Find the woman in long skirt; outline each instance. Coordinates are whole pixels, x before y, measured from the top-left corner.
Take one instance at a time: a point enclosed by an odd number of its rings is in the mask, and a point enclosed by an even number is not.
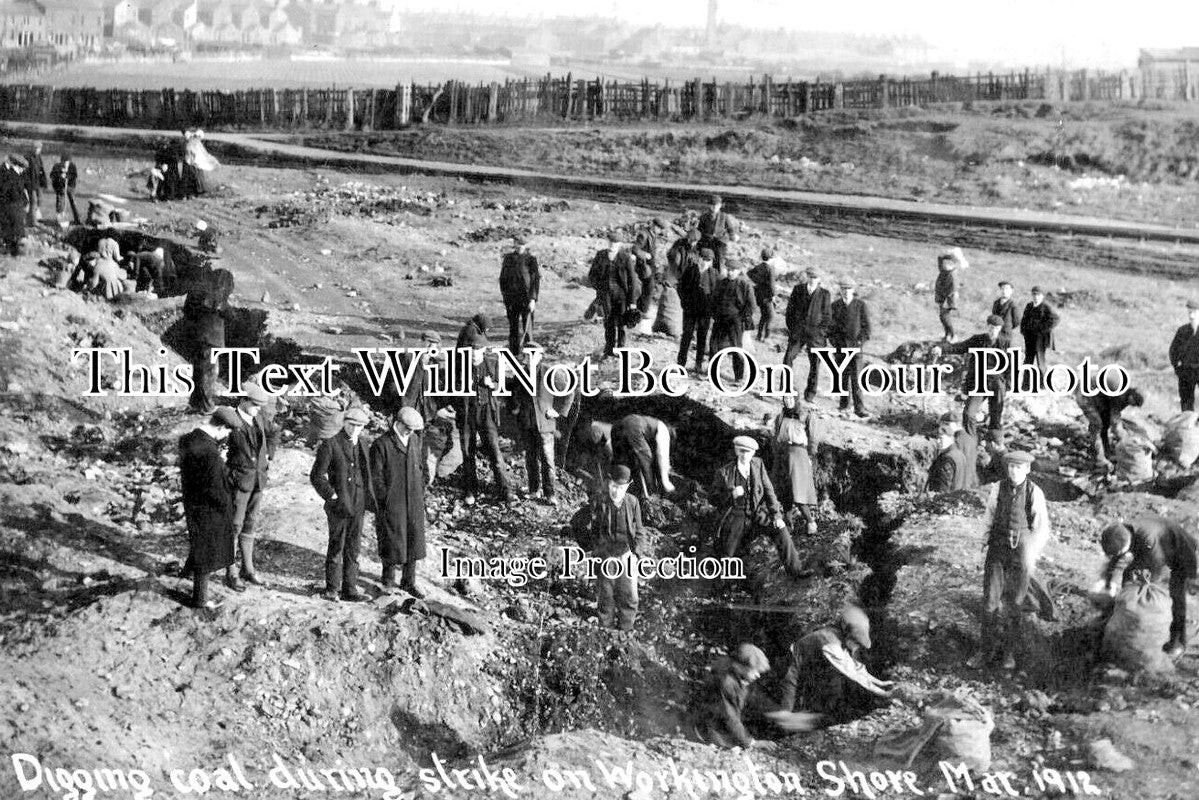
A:
[[[815,510],[818,501],[815,488],[813,462],[818,445],[818,425],[810,407],[797,396],[785,398],[783,408],[774,424],[774,466],[772,478],[780,500],[792,515],[792,520],[796,514],[804,519],[808,534],[816,533]]]

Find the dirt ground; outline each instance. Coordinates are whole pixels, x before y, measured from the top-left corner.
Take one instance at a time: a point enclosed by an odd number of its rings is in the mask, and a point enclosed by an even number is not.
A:
[[[143,358],[179,363],[173,352],[157,357],[161,335],[179,315],[179,297],[105,304],[51,288],[45,264],[58,250],[51,244],[0,265],[0,707],[0,738],[8,752],[35,754],[47,767],[141,767],[165,798],[186,796],[169,783],[169,770],[216,769],[234,754],[260,797],[309,797],[313,792],[265,787],[274,753],[290,765],[389,768],[397,777],[397,796],[499,796],[493,791],[432,792],[417,776],[437,758],[464,769],[479,762],[515,770],[530,797],[682,796],[607,784],[594,759],[644,769],[738,769],[744,756],[688,741],[684,709],[710,658],[745,637],[760,642],[776,667],[760,687],[773,693],[790,635],[826,622],[841,598],[856,592],[866,601],[879,634],[870,668],[903,684],[894,701],[820,733],[780,738],[776,752],[751,754],[759,769],[802,772],[808,792],[825,788],[814,771],[821,758],[882,770],[871,749],[877,736],[914,726],[933,691],[967,686],[995,713],[995,768],[1014,771],[1034,797],[1033,768],[1087,771],[1106,797],[1192,798],[1199,787],[1199,662],[1192,651],[1168,677],[1130,676],[1098,665],[1092,651],[1100,614],[1069,589],[1088,586],[1099,563],[1093,536],[1107,517],[1154,509],[1195,521],[1195,508],[1163,488],[1111,486],[1089,474],[1080,412],[1072,401],[1035,398],[1011,402],[1016,441],[1036,447],[1057,533],[1046,570],[1060,588],[1062,616],[1039,632],[1033,655],[1015,674],[968,671],[964,663],[975,636],[981,533],[978,499],[914,500],[931,453],[930,431],[953,398],[874,398],[869,424],[844,416],[828,396],[817,401],[826,437],[816,464],[824,504],[819,536],[802,544],[816,574],[801,583],[781,579],[772,553],[756,550],[759,575],[746,592],[660,581],[644,586],[639,630],[629,638],[594,627],[591,587],[577,583],[451,583],[436,576],[440,554],[533,555],[564,541],[560,528],[587,493],[583,477],[565,478],[566,506],[463,506],[457,477],[428,499],[432,551],[419,572],[431,612],[379,595],[376,553],[368,522],[362,572],[372,604],[331,606],[319,599],[325,532],[318,498],[307,482],[313,452],[302,444],[304,408],[283,414],[285,436],[263,507],[261,566],[271,585],[237,596],[214,583],[219,609],[199,614],[182,606],[189,584],[176,576],[187,549],[173,456],[178,436],[196,423],[182,399],[83,398],[83,368],[69,365],[70,347],[121,342]],[[544,272],[535,333],[556,358],[572,361],[595,352],[603,330],[580,319],[593,293],[580,284],[589,257],[612,228],[627,230],[652,214],[633,205],[581,202],[467,182],[248,167],[224,169],[215,194],[188,202],[152,204],[141,197],[142,161],[94,152],[81,155],[85,191],[122,195],[144,230],[191,245],[191,222],[202,218],[218,229],[224,252],[213,264],[233,271],[238,316],[265,320],[263,342],[347,360],[350,348],[412,344],[426,327],[453,337],[462,321],[480,310],[503,322],[496,282],[499,255],[513,231],[528,233]],[[1159,425],[1177,408],[1164,352],[1194,283],[1153,273],[1154,248],[1122,248],[1117,267],[967,249],[962,331],[980,330],[999,278],[1011,280],[1022,303],[1035,282],[1063,312],[1055,360],[1075,365],[1084,355],[1125,365],[1150,396],[1140,418]],[[828,280],[852,274],[871,308],[876,334],[865,350],[872,361],[940,337],[931,291],[940,242],[821,232],[747,219],[741,255],[773,245],[794,269],[815,266]],[[694,381],[684,399],[652,399],[648,410],[679,423],[678,492],[649,509],[658,552],[711,539],[704,486],[738,430],[761,436],[777,406],[755,394],[721,399],[705,381]],[[1103,737],[1133,761],[1128,772],[1104,771],[1087,747]],[[597,785],[560,789],[532,779],[549,771],[587,770]],[[949,793],[930,766],[919,783],[932,796],[984,796],[984,790]],[[724,607],[729,601],[793,606],[795,613],[767,615]],[[525,485],[522,453],[507,431],[503,448],[518,485]],[[674,343],[654,335],[637,340],[668,364]],[[23,797],[8,766],[0,770],[0,797]],[[777,362],[781,335],[761,355]],[[1049,669],[1049,652],[1074,672]]]

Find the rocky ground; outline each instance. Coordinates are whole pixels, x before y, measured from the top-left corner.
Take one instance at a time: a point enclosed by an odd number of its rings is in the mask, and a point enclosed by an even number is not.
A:
[[[843,416],[828,397],[818,402],[826,437],[816,461],[824,504],[820,534],[802,544],[814,574],[800,583],[780,578],[768,549],[757,549],[755,578],[734,592],[661,580],[644,587],[638,633],[628,638],[594,627],[590,586],[574,582],[449,582],[437,577],[441,552],[499,555],[539,554],[565,541],[560,528],[586,494],[582,476],[566,477],[565,506],[463,506],[456,478],[429,499],[431,554],[419,573],[431,601],[423,607],[379,594],[373,537],[367,534],[362,566],[371,604],[330,606],[319,599],[325,532],[318,499],[308,484],[303,407],[284,413],[285,436],[262,511],[262,567],[271,587],[236,595],[214,586],[221,607],[201,614],[182,606],[188,584],[175,576],[187,545],[177,494],[174,442],[197,421],[179,398],[83,397],[83,366],[68,359],[72,347],[120,344],[149,361],[176,364],[177,355],[157,352],[179,314],[180,298],[92,301],[51,287],[59,241],[47,229],[23,256],[0,266],[0,683],[0,737],[9,752],[35,754],[47,767],[141,767],[163,797],[184,796],[168,782],[170,769],[215,771],[235,756],[258,797],[310,796],[312,792],[267,786],[274,753],[290,766],[388,768],[402,796],[499,796],[503,790],[434,786],[418,770],[446,767],[511,769],[526,796],[686,796],[677,783],[638,791],[635,772],[746,770],[744,756],[687,741],[683,709],[713,655],[751,638],[780,666],[790,635],[826,622],[842,598],[856,594],[868,604],[878,634],[870,668],[903,684],[894,701],[820,733],[781,738],[777,751],[751,754],[758,770],[799,773],[808,792],[834,786],[816,773],[823,758],[861,769],[896,768],[873,754],[875,738],[915,725],[934,691],[967,687],[995,713],[995,767],[1012,770],[1035,797],[1034,767],[1088,771],[1107,797],[1189,798],[1195,796],[1199,662],[1191,653],[1168,676],[1130,676],[1095,663],[1099,613],[1080,595],[1099,566],[1094,534],[1107,518],[1153,509],[1195,521],[1195,502],[1172,496],[1190,475],[1132,488],[1102,479],[1088,470],[1081,418],[1073,401],[1033,398],[1011,402],[1016,441],[1036,448],[1057,535],[1045,562],[1062,613],[1039,628],[1030,655],[1014,675],[966,670],[980,583],[981,501],[974,495],[916,498],[930,454],[929,432],[953,398],[875,398],[869,423]],[[116,154],[86,153],[87,189],[123,195],[142,229],[190,245],[190,222],[201,217],[221,229],[224,254],[214,262],[237,276],[232,327],[241,343],[261,343],[269,355],[347,356],[349,348],[406,344],[429,326],[451,337],[463,319],[481,310],[503,319],[494,276],[505,236],[529,233],[545,270],[536,334],[557,358],[573,361],[594,352],[603,332],[579,320],[592,292],[580,285],[586,259],[606,233],[648,216],[634,206],[570,201],[461,182],[242,167],[224,171],[219,193],[190,203],[150,204],[133,196],[142,164]],[[1163,354],[1189,285],[1136,269],[1154,261],[1151,250],[1126,249],[1120,278],[1095,265],[973,251],[964,277],[964,330],[977,327],[1001,275],[1025,290],[1039,281],[1064,313],[1056,359],[1073,364],[1085,354],[1124,364],[1151,394],[1141,420],[1159,426],[1176,407]],[[832,236],[749,219],[743,253],[772,243],[793,266],[855,276],[876,317],[869,359],[923,352],[940,331],[930,297],[937,243],[852,234]],[[678,492],[648,509],[658,551],[711,541],[712,521],[703,488],[736,431],[761,436],[777,405],[754,393],[730,400],[696,380],[682,399],[652,398],[643,407],[679,424]],[[507,431],[503,449],[519,486],[525,483],[520,449]],[[673,343],[648,335],[637,340],[669,364]],[[931,766],[918,783],[932,795],[952,794]],[[601,418],[620,414],[630,402],[602,400],[588,408]],[[7,765],[0,773],[0,796],[22,796]],[[779,605],[793,613],[765,613],[730,606]],[[1102,746],[1104,738],[1134,765],[1128,771]],[[781,667],[760,683],[765,695],[774,692]],[[631,767],[629,785],[606,769]]]

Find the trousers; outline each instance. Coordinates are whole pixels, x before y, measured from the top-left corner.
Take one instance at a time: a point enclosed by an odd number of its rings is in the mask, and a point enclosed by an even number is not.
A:
[[[798,576],[802,570],[801,559],[788,530],[759,525],[749,516],[739,511],[730,511],[723,520],[722,539],[720,546],[720,556],[743,558],[743,554],[758,535],[764,531],[771,537],[778,553],[784,569],[789,575]]]
[[[616,627],[623,631],[629,631],[633,629],[639,606],[638,589],[635,577],[623,573],[615,578],[607,578],[601,569],[597,573],[597,611],[601,627]]]
[[[327,512],[329,537],[325,564],[326,590],[334,593],[342,591],[344,587],[348,594],[358,592],[358,561],[363,521],[363,513],[348,515]]]
[[[525,429],[525,457],[530,493],[535,493],[543,489],[546,497],[553,497],[556,491],[555,478],[555,461],[554,457],[555,443],[553,432],[542,432],[535,428]]]
[[[708,353],[709,338],[712,319],[709,315],[695,315],[684,312],[683,319],[683,326],[678,357],[678,364],[685,367],[693,336],[694,334],[696,345],[696,355],[695,366],[698,370],[702,365]]]
[[[492,468],[498,493],[505,496],[511,495],[511,483],[500,448],[499,433],[497,421],[489,414],[484,415],[482,420],[469,418],[476,412],[472,411],[464,420],[462,429],[465,476],[465,483],[467,494],[476,494],[478,490],[477,462],[481,443],[484,455]]]

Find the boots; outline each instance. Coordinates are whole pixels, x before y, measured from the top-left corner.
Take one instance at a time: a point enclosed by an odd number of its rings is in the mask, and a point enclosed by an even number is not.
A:
[[[225,583],[228,588],[236,592],[244,592],[246,589],[245,585],[241,582],[237,576],[237,569],[231,564],[226,570]]]
[[[403,571],[403,575],[400,587],[406,592],[417,599],[422,599],[426,596],[416,587],[416,563],[411,561],[404,564]]]
[[[208,574],[201,574],[193,568],[192,573],[193,584],[192,599],[192,607],[198,609],[204,608],[208,602]]]
[[[259,577],[254,568],[253,558],[255,543],[255,539],[243,533],[239,538],[242,558],[241,571],[241,578],[246,582],[257,585],[262,585],[263,581]]]
[[[390,594],[395,592],[399,587],[396,581],[396,569],[394,564],[385,563],[382,568],[381,583],[381,587],[384,593]]]

